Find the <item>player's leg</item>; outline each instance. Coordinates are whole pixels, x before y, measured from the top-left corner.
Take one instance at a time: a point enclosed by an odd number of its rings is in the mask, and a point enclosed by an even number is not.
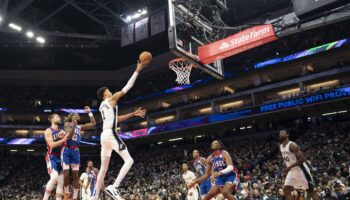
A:
[[[220,187],[216,186],[212,186],[208,193],[207,193],[203,199],[204,200],[210,200],[220,193],[220,189],[221,191]]]
[[[101,166],[98,173],[96,181],[95,188],[93,195],[96,200],[99,198],[101,188],[104,182],[104,179],[107,172],[110,160],[110,157],[112,152],[112,148],[107,145],[103,145],[102,143],[101,152]]]
[[[63,148],[62,151],[62,157],[61,155],[63,171],[64,181],[64,198],[65,200],[68,199],[70,194],[69,189],[69,179],[70,161],[70,149],[68,148]]]
[[[71,164],[73,180],[73,200],[77,200],[78,199],[79,185],[79,176],[80,158],[80,154],[79,149],[75,149],[73,150],[72,151],[72,157]]]
[[[61,171],[58,176],[57,186],[56,191],[56,200],[62,200],[64,195],[63,187],[64,183],[64,177],[62,172],[62,168]]]
[[[289,171],[286,177],[285,182],[283,188],[283,192],[285,196],[286,200],[292,200],[292,193],[294,190],[294,185],[297,185],[298,181],[296,175],[294,171]]]
[[[231,184],[233,183],[228,182],[226,183],[224,184],[226,185],[224,185],[222,193],[225,199],[231,200],[235,200],[235,198],[233,194],[235,191],[235,185]]]
[[[117,138],[117,144],[116,142],[113,146],[113,149],[120,155],[124,162],[124,163],[113,185],[114,188],[118,188],[121,182],[128,172],[132,166],[134,162],[133,158],[130,155],[128,150],[126,146],[117,135],[116,140]]]
[[[293,186],[285,185],[283,187],[283,192],[286,200],[292,200],[292,192],[294,191],[294,187]]]
[[[49,171],[50,175],[50,179],[46,185],[45,192],[43,199],[44,200],[48,200],[50,196],[51,192],[56,184],[58,179],[58,174],[57,170],[56,170],[52,168],[50,168]]]
[[[79,165],[74,164],[70,166],[72,167],[73,184],[73,189],[74,187],[73,192],[73,200],[77,200],[78,199],[79,183]]]

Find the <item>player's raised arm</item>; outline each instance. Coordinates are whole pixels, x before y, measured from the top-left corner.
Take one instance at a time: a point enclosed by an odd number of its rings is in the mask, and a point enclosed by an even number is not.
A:
[[[146,65],[148,64],[138,61],[137,66],[135,71],[127,83],[122,90],[115,93],[112,96],[109,100],[111,105],[116,105],[117,102],[132,88],[141,70],[143,70]]]
[[[62,139],[55,142],[54,141],[51,134],[50,129],[46,129],[44,133],[45,138],[47,145],[51,148],[57,147],[62,145],[63,143],[67,141],[68,137],[68,134],[65,135]]]
[[[197,184],[202,182],[208,178],[209,177],[210,177],[212,169],[211,156],[211,154],[207,159],[206,161],[207,165],[206,163],[206,168],[205,172],[201,177],[197,178],[187,186],[190,188]]]
[[[139,117],[144,118],[146,113],[146,110],[141,108],[141,107],[137,109],[133,112],[123,115],[118,116],[118,122],[122,122],[127,120],[133,117]]]
[[[297,166],[299,166],[304,162],[306,162],[306,159],[304,155],[300,149],[300,147],[295,143],[291,143],[289,149],[290,147],[290,151],[294,153],[297,159],[297,161],[285,169],[283,171],[284,174],[286,174],[293,168]]]
[[[90,119],[90,122],[83,125],[81,125],[81,130],[85,131],[84,130],[94,129],[96,125],[96,122],[92,112],[91,111],[90,107],[89,106],[85,106],[85,111],[87,112]]]
[[[74,133],[75,127],[76,129],[77,122],[75,121],[71,123],[69,122],[65,122],[64,125],[64,129],[66,133],[66,135],[68,138],[72,138]]]

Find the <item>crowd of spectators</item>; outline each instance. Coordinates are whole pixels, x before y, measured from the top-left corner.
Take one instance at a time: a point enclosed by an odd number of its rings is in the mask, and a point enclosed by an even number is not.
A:
[[[220,138],[231,155],[241,175],[241,183],[236,194],[237,198],[251,200],[284,199],[282,187],[284,177],[282,176],[283,162],[278,148],[277,131],[261,133],[266,135],[263,139],[252,136],[242,140],[242,135],[236,135],[228,134],[203,138],[195,143],[189,140],[179,143],[133,147],[129,147],[135,163],[131,170],[121,185],[121,193],[125,199],[138,200],[156,200],[160,199],[173,200],[184,200],[186,195],[186,188],[181,177],[181,164],[185,162],[192,166],[191,151],[196,148],[200,150],[202,156],[208,156],[210,140]],[[310,122],[304,123],[291,131],[292,139],[298,143],[308,159],[312,164],[312,172],[317,183],[317,192],[321,199],[349,199],[350,181],[349,173],[350,147],[350,124],[347,122],[310,120]],[[48,177],[43,155],[22,155],[13,154],[1,156],[0,189],[0,199],[29,199],[33,200],[41,198]],[[122,160],[115,155],[111,161],[109,170],[105,181],[106,185],[112,183],[122,165]],[[82,168],[84,168],[87,159],[91,159],[95,162],[95,166],[99,167],[99,156],[90,154],[82,156]],[[303,196],[302,191],[295,191],[296,196]]]

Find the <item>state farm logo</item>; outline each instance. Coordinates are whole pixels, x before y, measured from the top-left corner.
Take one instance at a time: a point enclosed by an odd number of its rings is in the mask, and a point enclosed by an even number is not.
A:
[[[222,50],[226,49],[230,47],[230,44],[227,42],[225,42],[221,44],[219,48],[221,50]]]

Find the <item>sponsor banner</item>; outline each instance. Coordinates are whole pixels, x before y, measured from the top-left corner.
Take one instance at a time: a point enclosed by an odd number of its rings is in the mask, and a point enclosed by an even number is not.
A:
[[[256,26],[223,39],[206,45],[200,46],[198,49],[198,53],[199,61],[204,64],[209,64],[214,62],[248,50],[262,45],[268,43],[277,39],[273,26],[271,24]]]

